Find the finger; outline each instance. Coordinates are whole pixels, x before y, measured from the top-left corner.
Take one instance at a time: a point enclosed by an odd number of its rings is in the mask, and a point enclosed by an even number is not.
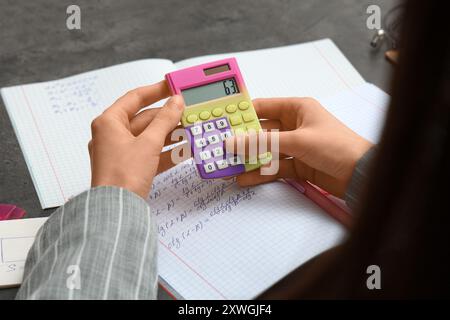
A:
[[[261,175],[261,168],[257,170],[252,171],[243,174],[237,177],[237,182],[241,187],[245,187],[250,186],[271,182],[281,178],[298,178],[296,172],[293,159],[285,159],[283,160],[279,160],[279,169],[275,174],[271,175]]]
[[[117,100],[114,104],[105,111],[105,113],[111,113],[116,112],[121,114],[125,114],[129,119],[133,118],[138,111],[142,108],[152,104],[160,100],[169,96],[170,92],[165,81],[161,81],[152,85],[137,88],[128,92]]]
[[[184,108],[184,102],[181,96],[176,95],[171,97],[161,109],[155,116],[152,121],[147,127],[140,135],[146,138],[153,138],[157,136],[161,137],[161,143],[163,143],[165,138],[170,132],[176,128],[180,121]]]
[[[273,156],[278,157],[279,154],[285,154],[291,156],[295,149],[295,140],[292,131],[284,131],[280,132],[267,132],[251,133],[244,135],[233,136],[225,140],[225,148],[227,152],[236,154],[249,158],[255,157],[259,154],[267,152],[272,152]]]
[[[267,119],[280,120],[287,109],[292,109],[294,105],[293,100],[298,98],[259,98],[252,101],[254,107],[259,119]]]
[[[182,147],[184,146],[177,146],[169,151],[163,152],[161,153],[160,157],[159,166],[158,164],[157,174],[161,173],[171,168],[185,160],[186,160],[192,155],[188,152],[186,155],[184,152],[185,148]],[[172,154],[176,152],[179,156],[180,162],[173,162],[173,159]]]
[[[276,120],[260,120],[260,124],[263,130],[273,130],[275,129],[282,130],[282,126],[280,121]]]

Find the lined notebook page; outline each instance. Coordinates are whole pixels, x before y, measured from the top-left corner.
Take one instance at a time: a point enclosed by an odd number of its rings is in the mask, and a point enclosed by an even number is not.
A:
[[[328,96],[364,83],[365,81],[337,47],[329,38],[312,42],[284,47],[206,56],[179,61],[175,64],[178,69],[229,57],[236,57],[245,82],[252,98],[263,97],[279,97],[300,96],[323,97]]]
[[[160,81],[166,73],[174,69],[172,62],[167,60],[152,59],[136,61],[81,74],[58,80],[2,89],[1,93],[36,189],[42,208],[55,207],[61,205],[67,200],[85,190],[90,186],[90,168],[87,144],[91,137],[90,127],[91,121],[118,98],[131,89]]]
[[[35,236],[37,232],[47,219],[48,218],[32,218],[30,219],[23,219],[4,221],[0,222],[0,288],[19,285],[22,281],[23,271],[27,255],[30,248],[34,241]]]

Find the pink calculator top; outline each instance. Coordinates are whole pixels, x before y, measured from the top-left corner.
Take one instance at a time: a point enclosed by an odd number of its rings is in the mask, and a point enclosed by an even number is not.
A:
[[[181,91],[186,89],[198,87],[224,80],[234,78],[241,92],[245,90],[245,85],[235,58],[228,58],[187,68],[177,71],[172,72],[166,75],[166,79],[173,94],[181,94]]]

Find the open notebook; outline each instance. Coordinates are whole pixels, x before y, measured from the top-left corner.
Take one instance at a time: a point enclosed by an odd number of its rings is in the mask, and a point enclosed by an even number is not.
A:
[[[174,69],[231,56],[236,56],[252,97],[297,96],[316,96],[339,118],[353,129],[376,143],[388,96],[374,86],[366,83],[330,39],[309,43],[278,48],[193,58],[175,63],[170,61],[151,59],[132,62],[49,82],[5,88],[1,92],[39,196],[43,208],[57,206],[89,187],[90,173],[89,160],[86,147],[90,137],[90,121],[127,90],[161,80],[166,73]],[[190,159],[155,178],[153,190],[149,200],[158,225],[159,241],[159,273],[164,286],[172,288],[176,296],[192,299],[216,298],[220,299],[253,298],[288,273],[317,254],[337,244],[345,234],[344,229],[313,203],[286,184],[279,182],[241,190],[232,182],[200,180]]]

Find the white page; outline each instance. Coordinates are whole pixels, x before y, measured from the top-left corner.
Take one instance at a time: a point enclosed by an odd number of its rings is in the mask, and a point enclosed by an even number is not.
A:
[[[213,180],[201,180],[191,160],[188,161],[157,177],[150,201],[151,209],[157,220],[160,245],[158,259],[159,275],[185,299],[251,299],[266,289],[295,268],[319,253],[337,244],[344,235],[344,228],[331,218],[312,202],[286,183],[278,182],[251,188],[239,188],[233,181]]]
[[[3,221],[0,222],[0,287],[7,287],[19,285],[22,281],[24,265],[29,250],[34,241],[35,236],[37,232],[47,219],[48,218],[32,218],[30,219],[22,219]]]
[[[232,57],[236,57],[251,98],[266,97],[279,97],[300,96],[323,97],[330,96],[339,92],[364,83],[365,81],[337,47],[329,38],[317,41],[283,47],[250,51],[205,56],[181,61],[174,63],[178,69],[216,60]]]
[[[338,244],[344,235],[343,228],[312,202],[286,184],[279,182],[240,190],[233,182],[201,180],[190,160],[155,178],[150,204],[157,221],[160,245],[159,250],[159,275],[181,296],[187,299],[249,299],[255,297],[291,271],[316,255]],[[378,142],[389,98],[383,91],[367,83],[327,98],[319,99],[326,108],[354,131],[374,143]],[[241,194],[240,202],[232,201]]]
[[[54,81],[12,87],[2,89],[1,93],[36,189],[42,208],[47,208],[61,205],[67,200],[88,188],[90,184],[90,167],[87,145],[91,137],[90,127],[91,121],[118,98],[131,89],[161,81],[166,73],[174,69],[172,62],[168,60],[152,59],[131,62],[89,72]]]

